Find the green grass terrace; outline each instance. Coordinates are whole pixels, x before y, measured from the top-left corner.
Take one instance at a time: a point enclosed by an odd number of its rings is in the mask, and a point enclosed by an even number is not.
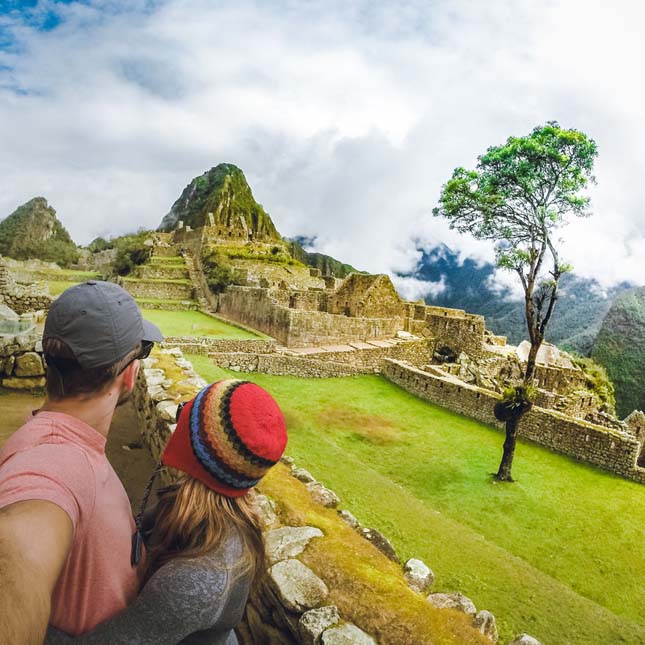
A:
[[[206,338],[253,340],[268,338],[257,331],[257,333],[235,326],[217,318],[212,317],[198,311],[187,310],[181,311],[167,311],[152,309],[146,309],[143,302],[142,307],[143,317],[157,325],[165,336],[175,336],[208,337]]]
[[[645,643],[645,541],[642,534],[645,523],[645,488],[525,441],[519,441],[514,466],[515,484],[495,484],[491,477],[501,457],[502,432],[420,400],[382,378],[370,376],[330,379],[304,379],[247,373],[242,377],[269,389],[284,410],[289,431],[288,455],[339,494],[343,506],[355,514],[364,526],[374,526],[390,538],[403,561],[415,556],[424,560],[437,575],[433,591],[460,591],[473,599],[479,609],[488,609],[496,615],[502,643],[525,630],[546,645],[635,644]],[[189,356],[197,371],[209,381],[241,375],[215,367],[206,356]]]

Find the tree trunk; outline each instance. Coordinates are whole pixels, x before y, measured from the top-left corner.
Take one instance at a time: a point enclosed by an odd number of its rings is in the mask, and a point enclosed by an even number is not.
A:
[[[525,412],[523,411],[512,415],[506,422],[505,429],[506,433],[506,437],[503,448],[503,456],[497,474],[493,477],[499,481],[510,482],[514,481],[511,474],[519,422]]]

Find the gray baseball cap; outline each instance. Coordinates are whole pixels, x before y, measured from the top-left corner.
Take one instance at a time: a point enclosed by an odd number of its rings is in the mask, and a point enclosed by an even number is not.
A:
[[[66,344],[72,351],[76,360],[83,369],[90,369],[110,366],[122,359],[141,341],[161,342],[163,337],[159,329],[153,324],[143,319],[138,305],[127,291],[115,283],[92,280],[66,289],[52,304],[46,318],[43,339],[56,339]]]

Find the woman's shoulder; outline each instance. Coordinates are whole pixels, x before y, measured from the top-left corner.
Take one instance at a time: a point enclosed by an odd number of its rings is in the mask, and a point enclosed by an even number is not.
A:
[[[234,568],[243,552],[243,543],[239,533],[230,530],[223,541],[215,548],[198,555],[183,557],[177,557],[164,564],[151,578],[148,584],[152,583],[156,578],[158,583],[161,579],[176,579],[180,582],[185,579],[189,581],[202,580],[210,585],[216,584],[218,588],[226,585],[230,577],[230,572]]]

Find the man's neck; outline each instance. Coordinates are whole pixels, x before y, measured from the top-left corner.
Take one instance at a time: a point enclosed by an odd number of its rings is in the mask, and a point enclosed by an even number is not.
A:
[[[48,399],[40,410],[45,411],[63,413],[76,418],[97,430],[102,435],[107,438],[114,413],[118,400],[118,391],[110,390],[99,395],[88,398],[75,397],[52,401]]]

